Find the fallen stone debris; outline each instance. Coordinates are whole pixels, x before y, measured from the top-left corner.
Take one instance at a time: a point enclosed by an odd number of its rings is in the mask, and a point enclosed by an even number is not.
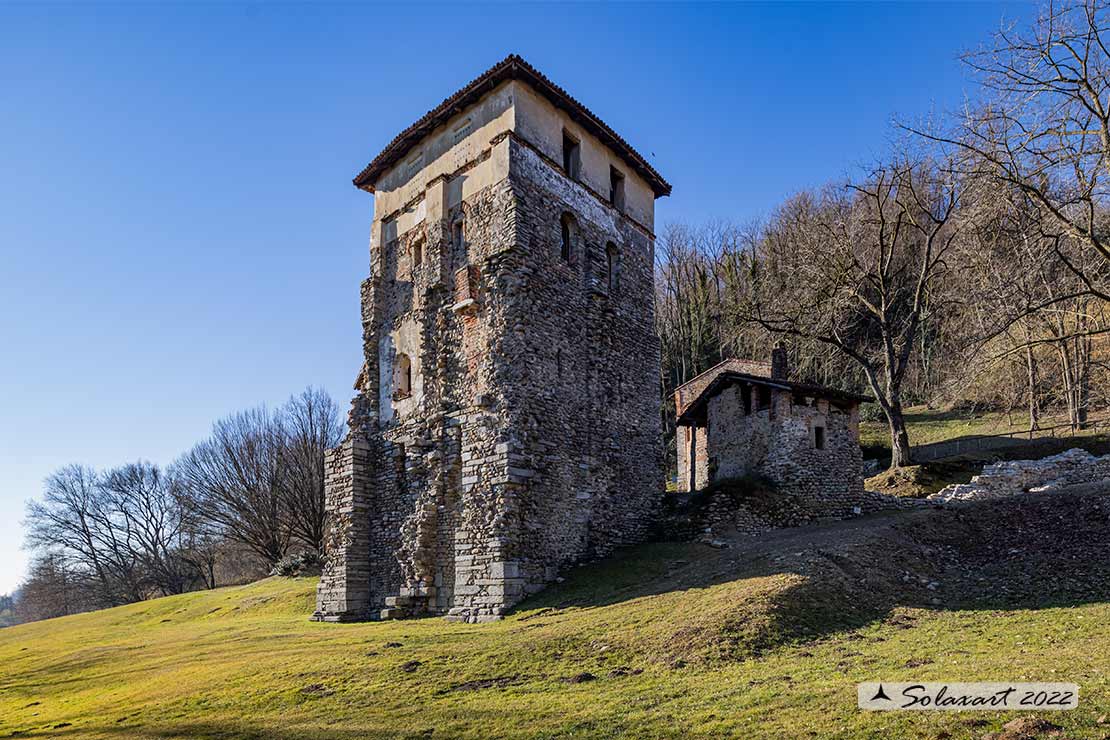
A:
[[[1056,455],[1037,460],[1004,461],[984,466],[982,473],[972,478],[971,483],[950,485],[938,492],[927,497],[928,501],[935,504],[952,505],[976,501],[991,500],[1028,493],[1053,492],[1073,485],[1105,483],[1110,487],[1110,455],[1097,457],[1082,449],[1074,448]]]

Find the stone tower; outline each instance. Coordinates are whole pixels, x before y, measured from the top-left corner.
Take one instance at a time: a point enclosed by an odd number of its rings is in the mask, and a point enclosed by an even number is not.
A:
[[[362,283],[363,364],[344,442],[326,456],[326,494],[330,523],[315,620],[338,621],[436,614],[468,621],[494,620],[527,594],[540,590],[566,567],[646,537],[662,493],[658,344],[653,329],[653,200],[670,192],[670,185],[625,141],[590,111],[515,54],[495,65],[397,136],[355,179],[356,186],[375,195],[368,278]]]

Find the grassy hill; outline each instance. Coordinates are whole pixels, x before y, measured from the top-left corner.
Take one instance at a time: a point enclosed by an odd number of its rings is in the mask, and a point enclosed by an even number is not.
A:
[[[957,512],[912,512],[779,533],[722,550],[691,544],[654,544],[578,570],[498,624],[461,626],[436,619],[348,625],[311,624],[314,579],[270,579],[251,585],[175,597],[0,630],[0,736],[67,738],[267,738],[704,736],[709,737],[981,737],[1018,715],[995,713],[862,713],[855,708],[855,682],[866,680],[1055,680],[1081,684],[1080,709],[1042,715],[1076,739],[1110,735],[1110,576],[1110,497],[1057,495]]]

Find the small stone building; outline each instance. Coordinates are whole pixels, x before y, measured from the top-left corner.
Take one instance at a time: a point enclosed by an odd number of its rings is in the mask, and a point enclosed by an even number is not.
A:
[[[338,621],[434,614],[471,622],[495,619],[526,595],[542,588],[565,567],[647,538],[661,501],[663,476],[660,436],[659,347],[653,328],[654,199],[670,193],[670,186],[643,157],[593,113],[515,54],[495,65],[403,131],[355,179],[356,186],[375,195],[370,244],[370,276],[362,284],[363,359],[344,442],[326,456],[326,503],[330,520],[315,620]]]
[[[764,476],[816,516],[843,517],[858,513],[867,500],[863,490],[862,457],[859,441],[859,404],[871,398],[826,387],[790,381],[786,350],[780,347],[773,350],[771,363],[730,359],[676,388],[678,488],[683,491],[701,490],[716,481],[754,473]]]

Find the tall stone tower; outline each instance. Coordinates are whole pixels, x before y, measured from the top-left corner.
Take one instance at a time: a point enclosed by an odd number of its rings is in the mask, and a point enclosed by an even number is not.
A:
[[[338,621],[436,614],[468,621],[494,620],[526,595],[542,589],[561,569],[646,537],[662,492],[658,345],[653,329],[653,200],[670,192],[670,185],[626,142],[589,110],[515,54],[492,67],[401,133],[354,179],[356,186],[375,195],[368,278],[361,284],[364,365],[358,377],[346,440],[326,456],[326,494],[330,524],[315,620]]]

